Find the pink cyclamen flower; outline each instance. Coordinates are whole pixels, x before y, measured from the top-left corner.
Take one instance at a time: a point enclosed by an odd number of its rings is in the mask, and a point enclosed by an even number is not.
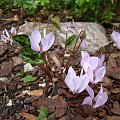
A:
[[[101,87],[99,92],[96,96],[95,98],[94,95],[94,91],[92,90],[93,89],[88,86],[86,87],[87,93],[88,91],[89,96],[84,99],[82,105],[86,104],[89,105],[93,106],[93,108],[96,108],[101,106],[105,104],[108,99],[108,96],[106,92],[103,92],[103,88],[101,83]],[[95,101],[95,104],[93,104],[93,101]]]
[[[13,27],[12,27],[10,31],[12,34],[16,35],[17,33],[16,29]]]
[[[12,46],[12,44],[13,40],[11,39],[10,35],[6,29],[4,30],[3,31],[1,37],[1,41],[2,39],[5,44],[7,41],[9,41]]]
[[[55,38],[53,32],[51,32],[48,34],[46,34],[46,29],[44,28],[43,30],[44,38],[41,38],[41,33],[36,29],[34,29],[34,30],[31,35],[32,36],[29,36],[31,44],[31,49],[38,52],[42,52],[40,53],[47,51],[49,49],[51,49],[49,48],[53,45]]]
[[[88,76],[86,74],[82,75],[81,73],[81,76],[76,76],[76,74],[73,68],[70,66],[70,68],[68,70],[67,77],[66,75],[65,82],[66,84],[73,93],[73,94],[82,92],[87,86],[89,82]]]
[[[78,29],[75,25],[74,22],[74,20],[71,21],[73,22],[69,21],[71,22],[67,22],[67,27],[66,32],[71,31],[72,31],[76,34],[78,35],[79,34]]]
[[[111,35],[112,40],[115,42],[117,48],[120,49],[120,33],[115,31],[113,31]]]
[[[104,56],[99,57],[101,58],[97,57],[92,57],[94,56],[90,57],[90,55],[85,51],[81,51],[82,59],[81,58],[81,63],[80,63],[85,72],[88,76],[90,80],[90,82],[95,83],[96,83],[102,80],[105,74],[106,70],[105,66],[102,66],[102,65],[104,61]]]

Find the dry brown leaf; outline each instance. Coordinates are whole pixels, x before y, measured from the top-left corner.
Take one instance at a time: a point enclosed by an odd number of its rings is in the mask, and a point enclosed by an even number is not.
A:
[[[39,96],[43,95],[43,89],[37,89],[39,90],[35,90],[29,91],[29,94],[32,96]]]
[[[37,117],[33,115],[28,113],[22,112],[21,115],[23,117],[27,120],[37,120]]]
[[[18,15],[14,15],[14,17],[10,19],[13,19],[11,20],[15,22],[19,21]]]

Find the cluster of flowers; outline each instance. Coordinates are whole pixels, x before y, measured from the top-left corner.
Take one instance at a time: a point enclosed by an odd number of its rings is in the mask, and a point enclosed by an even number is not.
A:
[[[5,45],[7,42],[11,42],[10,43],[12,46],[13,40],[10,35],[8,31],[6,29],[2,31],[1,39]],[[17,33],[15,28],[13,26],[10,31],[11,34],[16,35],[16,33]]]
[[[70,66],[69,70],[68,68],[68,73],[65,79],[65,82],[66,84],[73,93],[73,94],[82,92],[82,91],[86,89],[89,95],[89,97],[86,97],[83,102],[82,105],[85,104],[91,105],[95,108],[100,106],[104,104],[107,101],[108,97],[106,92],[103,92],[102,84],[101,83],[101,87],[100,91],[96,97],[94,99],[94,93],[92,89],[88,84],[90,83],[93,84],[97,83],[102,80],[105,74],[106,69],[104,65],[103,67],[104,57],[104,55],[103,55],[100,57],[92,57],[94,56],[90,57],[90,56],[87,52],[83,51],[81,51],[82,58],[80,63],[82,67],[81,74],[77,76],[73,68]],[[94,100],[96,102],[94,106],[92,102]]]

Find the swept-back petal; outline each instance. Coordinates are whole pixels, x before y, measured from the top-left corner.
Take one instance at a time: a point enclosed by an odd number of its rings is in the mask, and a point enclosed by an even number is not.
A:
[[[102,67],[95,72],[95,79],[94,83],[96,83],[102,80],[105,74],[106,70],[105,66]]]
[[[73,79],[74,89],[74,93],[76,93],[81,84],[81,81],[79,76],[75,76]]]
[[[105,103],[108,99],[107,93],[105,92],[103,93],[99,93],[97,96],[97,98],[95,98],[95,102],[96,102],[94,106],[92,107],[95,108],[100,107],[101,106],[105,104]]]
[[[86,105],[85,104],[93,106],[92,105],[92,98],[90,97],[86,97],[83,101],[82,105]]]
[[[73,25],[74,24],[70,21],[71,22],[67,22],[66,26],[67,24],[67,28],[71,28]]]
[[[45,37],[48,43],[48,45],[46,51],[53,45],[55,39],[54,34],[55,33],[51,32],[50,33],[45,36],[47,37]]]
[[[89,68],[87,73],[86,73],[88,76],[90,82],[93,83],[94,81],[93,82],[94,75],[93,74],[93,70],[90,69],[92,68]]]
[[[33,40],[30,40],[31,44],[31,49],[35,51],[40,52],[40,47],[38,42],[34,42]],[[31,36],[28,37],[31,39]]]
[[[46,33],[46,28],[43,28],[43,33],[45,39]]]
[[[78,89],[78,93],[82,92],[88,85],[89,81],[87,74],[82,75],[84,76],[80,76],[80,79],[81,83]]]
[[[86,89],[88,93],[93,100],[94,97],[94,92],[92,88],[88,85],[86,88]]]
[[[120,36],[118,40],[116,43],[116,46],[119,50],[120,48]]]
[[[31,42],[32,40],[35,44],[35,42],[40,43],[41,37],[41,35],[39,31],[40,30],[34,29],[31,35],[30,40]]]
[[[11,33],[16,35],[16,33],[17,33],[15,28],[13,26],[10,31]]]
[[[111,35],[111,37],[115,43],[119,40],[120,40],[120,33],[119,32],[113,31]]]
[[[90,57],[90,59],[91,69],[94,70],[98,65],[98,57]]]
[[[29,37],[31,44],[31,49],[35,51],[40,52],[40,48],[39,44],[41,39],[41,35],[39,31],[36,29],[34,29],[34,30],[31,35],[30,37],[29,35]]]
[[[120,33],[115,31],[113,31],[111,35],[111,37],[116,44],[116,46],[119,50],[120,48]]]
[[[5,28],[4,35],[6,36],[10,39],[10,36],[7,30]],[[5,35],[5,34],[6,34],[7,35]]]
[[[69,70],[68,68],[68,73],[65,79],[65,82],[66,84],[73,93],[75,89],[74,87],[73,80],[76,76],[76,74],[73,68],[70,66]]]
[[[82,58],[80,63],[83,68],[85,72],[87,72],[89,67],[91,66],[90,63],[90,58],[89,54],[85,51],[81,51]]]
[[[48,46],[48,42],[46,38],[41,38],[41,52],[43,52],[47,51]]]

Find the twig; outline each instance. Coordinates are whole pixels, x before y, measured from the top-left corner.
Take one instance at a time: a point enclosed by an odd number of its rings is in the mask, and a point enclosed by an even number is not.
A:
[[[44,72],[47,76],[52,77],[52,76],[51,72],[47,69],[46,68],[43,64],[40,64],[38,65],[43,72],[44,70]]]

